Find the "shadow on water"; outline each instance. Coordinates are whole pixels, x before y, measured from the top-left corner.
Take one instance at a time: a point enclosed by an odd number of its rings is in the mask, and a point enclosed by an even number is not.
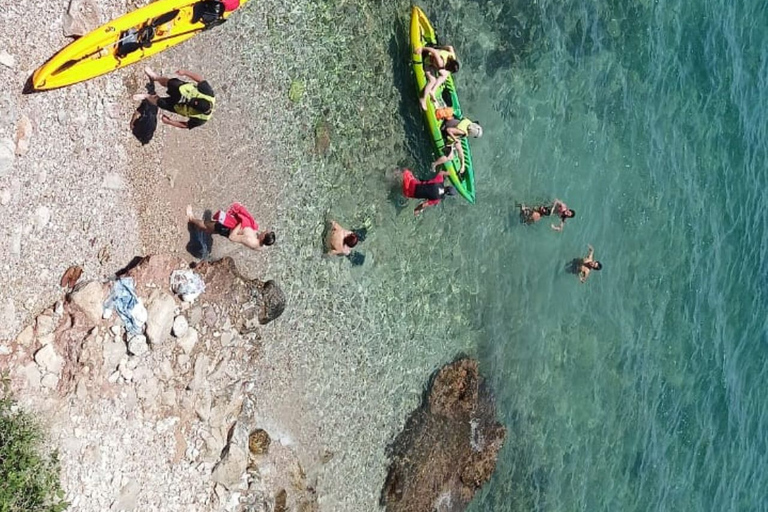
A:
[[[392,70],[394,85],[401,95],[398,110],[403,121],[403,129],[406,136],[406,150],[410,159],[405,162],[399,162],[399,166],[410,168],[417,176],[424,177],[424,172],[419,169],[428,169],[432,159],[432,153],[431,142],[426,133],[426,123],[419,106],[415,78],[412,71],[411,51],[409,37],[409,24],[406,19],[399,17],[393,23],[393,35],[390,40],[389,51],[392,63]]]
[[[213,247],[213,236],[201,230],[192,224],[188,222],[187,227],[189,235],[189,240],[186,246],[186,250],[194,257],[205,261],[210,259]],[[212,213],[211,210],[206,210],[203,215],[203,221],[210,221],[212,217]]]

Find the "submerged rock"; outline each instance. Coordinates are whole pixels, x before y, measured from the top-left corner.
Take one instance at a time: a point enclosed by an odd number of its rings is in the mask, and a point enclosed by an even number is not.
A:
[[[381,497],[381,503],[388,512],[430,512],[434,510],[464,511],[474,495],[491,477],[506,434],[506,428],[496,421],[495,405],[490,392],[484,385],[478,370],[478,362],[470,359],[459,359],[437,371],[424,404],[410,415],[403,431],[389,448],[392,461]]]
[[[264,429],[257,429],[250,434],[249,439],[249,449],[252,454],[257,455],[267,454],[271,441],[269,434]]]

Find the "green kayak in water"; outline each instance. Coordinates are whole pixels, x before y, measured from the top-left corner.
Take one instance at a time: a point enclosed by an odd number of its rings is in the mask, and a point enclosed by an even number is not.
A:
[[[414,54],[414,50],[427,46],[436,46],[438,43],[436,34],[425,14],[420,8],[413,6],[411,15],[410,38],[413,70],[416,78],[419,96],[427,84],[426,72],[424,68],[424,57],[419,54]],[[463,137],[461,141],[465,162],[465,172],[459,176],[460,162],[459,156],[454,152],[454,158],[445,163],[444,167],[457,191],[471,204],[475,204],[475,193],[474,172],[470,147],[467,138]],[[443,122],[436,116],[436,106],[432,100],[428,98],[425,115],[436,158],[445,155],[446,141],[441,130]],[[458,119],[463,118],[453,76],[449,75],[443,85],[435,91],[435,96],[443,101],[446,107],[452,108],[454,116]]]

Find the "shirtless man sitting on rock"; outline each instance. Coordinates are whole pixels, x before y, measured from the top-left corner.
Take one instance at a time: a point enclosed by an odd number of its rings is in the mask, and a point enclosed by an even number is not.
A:
[[[239,243],[251,249],[258,249],[263,246],[272,246],[275,242],[275,233],[271,231],[258,233],[259,226],[245,207],[239,203],[233,203],[226,212],[220,210],[214,213],[211,220],[198,219],[194,215],[191,205],[187,205],[187,212],[188,222],[207,234],[216,234],[226,237],[232,242]]]

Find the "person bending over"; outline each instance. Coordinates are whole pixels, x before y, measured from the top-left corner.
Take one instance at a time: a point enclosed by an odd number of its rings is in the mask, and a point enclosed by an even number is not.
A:
[[[216,234],[226,237],[232,242],[239,243],[251,249],[258,249],[263,246],[270,246],[274,244],[276,239],[274,231],[258,232],[259,226],[245,207],[239,203],[233,203],[226,212],[220,210],[213,214],[212,220],[199,219],[194,216],[191,205],[187,206],[186,212],[189,223],[208,234]]]
[[[168,78],[157,74],[148,66],[144,71],[150,80],[166,88],[167,96],[162,98],[155,94],[137,94],[132,97],[136,101],[146,100],[164,110],[186,117],[187,121],[180,121],[172,119],[164,114],[161,118],[163,123],[179,128],[191,129],[201,126],[211,118],[215,104],[215,94],[209,83],[201,75],[185,70],[177,70],[177,75],[190,78],[196,83],[185,82],[177,78]]]
[[[327,242],[328,251],[326,252],[330,255],[349,255],[351,251],[358,243],[359,239],[357,234],[351,231],[345,229],[336,222],[331,220],[331,229],[328,235]]]
[[[402,175],[402,191],[404,196],[408,198],[424,199],[414,210],[414,215],[419,215],[426,208],[438,204],[447,196],[453,196],[457,194],[456,189],[451,186],[447,186],[443,183],[449,174],[444,171],[439,172],[432,180],[421,181],[416,178],[410,170],[404,169]]]

